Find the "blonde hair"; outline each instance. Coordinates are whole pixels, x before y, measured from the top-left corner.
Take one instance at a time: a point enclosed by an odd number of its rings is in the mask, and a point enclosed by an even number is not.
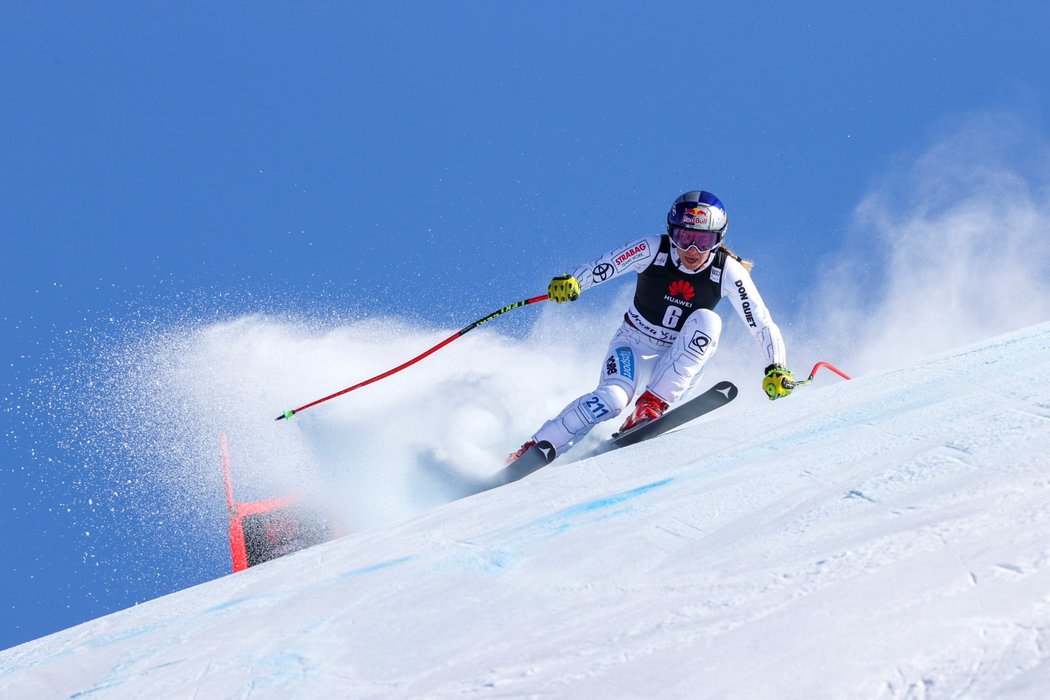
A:
[[[731,257],[737,261],[749,272],[751,271],[754,266],[754,262],[749,260],[744,259],[735,253],[724,244],[720,245],[729,257]]]

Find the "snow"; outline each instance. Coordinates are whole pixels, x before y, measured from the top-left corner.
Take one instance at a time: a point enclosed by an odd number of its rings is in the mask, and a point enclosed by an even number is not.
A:
[[[1050,324],[1046,323],[848,383],[824,376],[786,400],[719,411],[651,442],[548,467],[517,483],[443,505],[403,522],[371,529],[0,652],[0,696],[14,698],[268,697],[863,698],[1041,698],[1050,696],[1050,393]]]

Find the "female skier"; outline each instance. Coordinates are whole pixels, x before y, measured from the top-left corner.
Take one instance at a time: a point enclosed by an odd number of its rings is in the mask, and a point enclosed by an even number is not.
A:
[[[792,373],[785,367],[786,355],[782,334],[772,319],[749,274],[752,264],[740,258],[722,244],[727,228],[727,213],[721,201],[710,192],[693,190],[678,196],[667,215],[667,233],[642,238],[617,248],[569,274],[552,278],[547,297],[557,303],[576,300],[583,291],[629,272],[638,273],[634,298],[608,347],[597,388],[569,403],[557,416],[547,422],[507,460],[510,464],[539,442],[548,441],[558,456],[567,451],[598,423],[616,417],[630,404],[640,378],[648,376],[648,382],[619,431],[624,431],[661,416],[670,405],[680,400],[699,379],[704,365],[716,351],[722,327],[721,319],[713,310],[723,297],[728,297],[761,348],[767,365],[762,387],[770,399],[778,399],[791,393]]]

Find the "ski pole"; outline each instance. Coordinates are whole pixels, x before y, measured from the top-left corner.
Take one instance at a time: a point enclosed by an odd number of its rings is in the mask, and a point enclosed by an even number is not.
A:
[[[329,395],[306,404],[297,408],[288,410],[278,416],[275,420],[289,419],[294,415],[302,411],[360,388],[390,376],[416,363],[479,326],[517,308],[547,300],[547,294],[515,302],[500,309],[472,323],[446,339],[417,356],[394,368],[368,379]]]
[[[783,383],[787,388],[794,389],[800,386],[804,386],[810,384],[813,380],[817,373],[822,368],[826,368],[848,381],[852,378],[834,366],[827,362],[822,361],[815,364],[808,378],[804,380],[791,382],[783,381]]]

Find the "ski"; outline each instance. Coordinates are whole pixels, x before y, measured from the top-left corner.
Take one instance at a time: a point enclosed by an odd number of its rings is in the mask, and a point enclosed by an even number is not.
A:
[[[613,434],[610,442],[613,448],[628,446],[660,435],[727,404],[736,397],[738,390],[734,384],[728,381],[723,381],[716,384],[703,393],[670,410],[658,419],[643,424],[628,431]],[[523,478],[552,462],[557,455],[553,446],[548,441],[541,441],[532,447],[520,457],[509,464],[487,481],[482,490],[499,487]]]
[[[540,441],[519,457],[509,464],[492,478],[489,488],[500,486],[516,481],[551,463],[557,455],[552,444],[547,441]]]
[[[737,396],[738,390],[734,384],[728,381],[723,381],[716,384],[703,393],[670,410],[658,419],[644,423],[630,430],[612,434],[611,443],[617,448],[634,444],[660,435],[727,404]]]

